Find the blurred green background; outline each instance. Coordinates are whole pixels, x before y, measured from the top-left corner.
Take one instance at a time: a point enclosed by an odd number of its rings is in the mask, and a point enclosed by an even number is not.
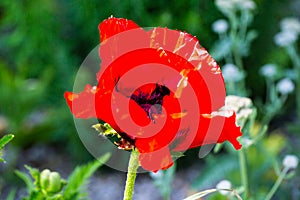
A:
[[[72,90],[75,76],[78,68],[87,55],[99,42],[98,24],[111,15],[130,19],[143,27],[152,27],[159,26],[186,31],[196,36],[204,47],[210,50],[218,37],[211,29],[212,23],[216,20],[224,17],[215,6],[214,1],[210,0],[169,1],[165,0],[156,1],[148,0],[113,0],[109,1],[85,0],[0,0],[0,136],[9,133],[14,133],[15,137],[7,153],[9,157],[7,167],[12,169],[18,165],[18,160],[26,150],[36,145],[47,145],[57,148],[61,153],[70,155],[71,164],[82,163],[92,158],[82,144],[76,132],[71,114],[63,97],[63,92]],[[283,49],[276,47],[273,41],[273,37],[279,30],[279,20],[287,16],[300,16],[299,0],[256,0],[257,8],[255,12],[255,18],[251,28],[257,30],[259,34],[252,46],[250,55],[244,60],[247,73],[246,84],[251,93],[252,99],[263,98],[265,89],[263,77],[258,75],[259,67],[274,60],[284,68],[288,68],[291,64]],[[282,122],[293,116],[294,97],[290,99],[279,117]],[[191,162],[195,159],[191,156],[183,161]],[[277,123],[271,126],[278,127],[281,125]],[[224,64],[221,60],[220,65]]]

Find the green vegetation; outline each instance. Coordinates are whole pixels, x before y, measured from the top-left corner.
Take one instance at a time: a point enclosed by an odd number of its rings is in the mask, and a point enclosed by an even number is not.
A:
[[[240,152],[234,152],[230,145],[217,145],[210,155],[201,160],[202,166],[200,175],[190,186],[191,190],[200,192],[215,187],[220,180],[227,179],[232,185],[232,189],[244,199],[254,200],[269,199],[275,195],[277,199],[299,199],[299,187],[294,180],[299,178],[299,167],[286,165],[289,160],[293,164],[294,159],[285,155],[292,154],[300,159],[300,124],[300,77],[299,32],[294,40],[286,41],[279,40],[285,30],[282,19],[292,17],[299,21],[300,13],[296,1],[264,0],[255,0],[254,7],[227,8],[218,1],[205,0],[173,1],[162,0],[155,2],[148,0],[115,0],[111,1],[81,0],[34,0],[28,1],[0,0],[0,166],[6,166],[0,169],[0,198],[4,190],[12,190],[6,199],[14,199],[16,190],[25,186],[18,180],[23,179],[27,186],[28,196],[24,199],[80,199],[87,192],[82,186],[91,175],[109,159],[107,155],[101,158],[99,162],[94,161],[81,142],[74,126],[73,119],[63,97],[63,92],[72,90],[77,70],[86,56],[99,42],[98,24],[111,15],[130,19],[143,27],[166,27],[185,31],[197,37],[201,43],[217,61],[223,70],[228,94],[248,97],[252,100],[251,107],[238,108],[241,117],[238,122],[243,128],[244,135],[240,139],[244,146]],[[85,161],[90,163],[76,168],[66,181],[56,172],[27,167],[31,177],[20,171],[15,172],[19,177],[13,176],[23,152],[37,145],[43,145],[58,148],[62,153],[70,155],[74,165]],[[153,175],[154,182],[165,199],[170,199],[172,181],[176,175],[175,166],[159,176]],[[231,194],[224,195],[214,189],[200,193],[196,196],[211,194],[208,199],[235,199]],[[215,29],[214,23],[221,18],[227,25],[227,29]],[[184,169],[184,164],[178,159],[177,169]],[[188,163],[201,161],[190,156]],[[5,162],[1,156],[5,144]]]

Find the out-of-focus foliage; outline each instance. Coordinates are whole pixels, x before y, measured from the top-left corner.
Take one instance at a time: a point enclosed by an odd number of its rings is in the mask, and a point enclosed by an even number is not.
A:
[[[210,29],[214,21],[225,17],[215,6],[215,1],[209,0],[171,1],[163,0],[159,1],[143,0],[115,0],[109,1],[99,0],[26,0],[22,1],[12,0],[0,0],[0,136],[12,132],[15,136],[9,151],[11,157],[5,172],[11,172],[23,150],[39,143],[58,146],[62,151],[66,151],[77,161],[84,161],[90,158],[76,133],[71,115],[64,101],[63,94],[66,90],[72,91],[73,84],[77,69],[86,56],[99,42],[98,23],[112,15],[133,20],[142,27],[150,27],[159,26],[186,31],[196,36],[205,48],[212,50],[219,36]],[[243,74],[248,92],[254,100],[259,99],[268,105],[264,111],[263,103],[259,104],[259,119],[263,118],[265,110],[273,110],[275,103],[264,98],[270,90],[265,90],[267,82],[264,77],[259,75],[259,68],[267,63],[275,63],[278,67],[279,78],[283,77],[285,71],[292,68],[292,63],[284,49],[276,47],[273,37],[279,30],[279,20],[287,16],[294,16],[299,18],[299,2],[295,0],[282,1],[278,0],[255,0],[256,6],[253,21],[249,26],[249,30],[256,30],[258,34],[243,56],[245,74]],[[275,180],[274,164],[281,152],[299,152],[299,149],[292,149],[290,145],[289,136],[281,130],[272,133],[261,141],[258,145],[249,147],[246,151],[247,158],[249,165],[250,183],[254,183],[259,179],[260,184],[251,185],[251,190],[264,193],[271,187]],[[205,162],[205,167],[198,182],[194,183],[197,188],[214,184],[220,179],[219,174],[231,180],[234,185],[239,185],[238,160],[227,147],[228,154],[223,155],[210,155]],[[275,111],[284,119],[288,117],[294,119],[294,98],[289,98],[284,106]],[[290,187],[287,182],[283,187],[281,197],[284,198]],[[12,179],[9,173],[5,173],[0,179],[0,190],[5,178]],[[272,129],[283,126],[285,120],[275,124],[271,124]],[[225,65],[225,60],[217,60],[221,66]],[[218,53],[223,53],[229,49],[223,48]],[[292,146],[296,146],[299,141],[295,140]],[[186,164],[182,164],[179,159],[178,167]],[[215,199],[221,199],[220,195],[216,195]],[[261,127],[258,122],[254,127]],[[194,157],[189,160],[194,162]]]
[[[84,199],[88,195],[87,188],[87,182],[91,175],[109,159],[110,155],[107,153],[99,158],[99,159],[89,163],[82,166],[77,166],[68,178],[67,180],[62,179],[58,172],[53,172],[48,169],[44,169],[41,173],[38,169],[27,166],[25,166],[30,173],[31,177],[25,173],[20,171],[16,171],[16,174],[25,182],[27,187],[28,197],[22,198],[25,200],[43,199],[60,200],[71,200]],[[31,176],[33,179],[32,181]]]

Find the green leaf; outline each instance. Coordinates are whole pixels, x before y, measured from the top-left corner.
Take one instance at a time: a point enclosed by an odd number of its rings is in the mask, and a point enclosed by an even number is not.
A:
[[[2,153],[2,151],[1,151],[7,143],[11,141],[14,137],[14,136],[13,134],[9,134],[4,136],[0,139],[0,162],[5,162],[5,161],[2,157],[1,159]]]
[[[161,194],[164,200],[169,200],[172,192],[172,185],[175,174],[176,168],[176,163],[174,163],[174,165],[168,169],[166,170],[162,170],[155,173],[153,172],[150,173],[150,175],[154,181],[154,184],[157,188]]]
[[[222,148],[224,144],[225,143],[217,143],[214,148],[213,150],[213,154],[214,152],[215,154],[219,152]]]
[[[4,146],[14,138],[14,135],[13,134],[9,134],[4,136],[0,139],[0,150],[3,149]]]
[[[249,45],[252,41],[253,43],[253,39],[254,40],[257,38],[258,34],[259,33],[255,30],[251,30],[247,33],[246,40],[246,41]]]
[[[12,191],[11,189],[7,197],[6,196],[6,200],[14,200],[16,195],[16,189],[12,189]]]
[[[296,173],[293,169],[292,171],[288,172],[286,176],[285,177],[286,180],[290,179],[294,177],[295,177]]]
[[[33,178],[34,180],[34,184],[39,190],[40,188],[39,180],[40,178],[40,173],[38,169],[30,167],[31,166],[25,165],[25,167],[29,172]]]
[[[50,200],[50,198],[46,198],[44,194],[40,191],[33,190],[33,192],[32,190],[28,198],[24,198],[24,200],[48,200],[48,199]]]
[[[213,185],[221,179],[224,179],[230,173],[236,170],[238,170],[238,165],[239,167],[237,160],[232,158],[230,155],[221,156],[217,156],[216,158],[211,155],[207,157],[206,156],[207,166],[207,167],[203,169],[202,173],[200,175],[192,184],[192,188],[197,189],[202,188]],[[222,176],[219,175],[221,174]]]
[[[24,181],[27,187],[27,189],[29,192],[33,190],[34,188],[34,183],[33,185],[32,180],[30,176],[29,176],[25,173],[18,170],[15,170],[15,174]]]
[[[209,190],[202,191],[193,195],[190,196],[184,199],[185,200],[195,200],[203,197],[209,194],[211,194],[219,190],[215,189],[207,189]]]
[[[242,199],[238,193],[234,190],[230,189],[217,189],[213,188],[215,189],[208,189],[195,194],[188,197],[183,200],[197,200],[210,194],[214,193],[218,191],[226,191],[234,193],[232,194],[237,198],[235,199],[241,200],[242,200]]]
[[[107,162],[110,157],[110,156],[109,152],[96,160],[85,165],[76,167],[75,169],[69,177],[64,191],[63,192],[63,196],[65,200],[73,200],[78,199],[82,196],[86,195],[86,193],[84,190],[83,186],[87,183],[87,179],[101,166],[106,162]]]
[[[173,160],[176,160],[180,158],[185,156],[183,152],[171,152],[171,156]]]

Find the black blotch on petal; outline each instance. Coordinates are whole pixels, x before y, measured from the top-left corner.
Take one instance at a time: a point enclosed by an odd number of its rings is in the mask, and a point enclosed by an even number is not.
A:
[[[138,94],[132,94],[130,98],[136,102],[148,115],[151,120],[155,123],[154,119],[152,115],[153,114],[161,114],[162,110],[163,100],[164,96],[169,95],[170,95],[170,91],[166,86],[162,85],[156,84],[156,86],[154,90],[153,90],[151,94],[147,93],[142,92],[144,91],[138,90]]]

